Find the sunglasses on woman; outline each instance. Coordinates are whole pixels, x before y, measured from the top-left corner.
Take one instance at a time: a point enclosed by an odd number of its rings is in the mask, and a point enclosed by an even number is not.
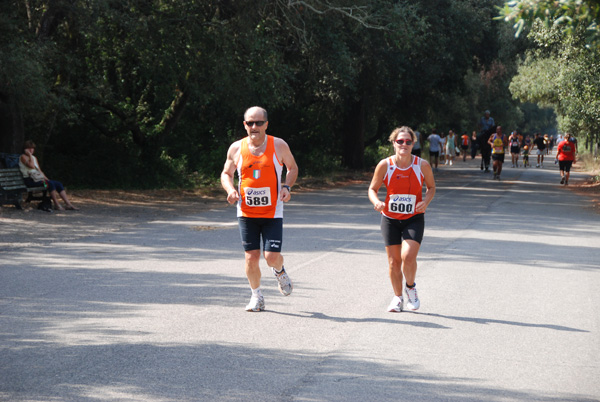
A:
[[[395,143],[399,145],[407,144],[405,145],[409,146],[413,144],[413,141],[411,140],[397,139],[399,140],[395,140]]]

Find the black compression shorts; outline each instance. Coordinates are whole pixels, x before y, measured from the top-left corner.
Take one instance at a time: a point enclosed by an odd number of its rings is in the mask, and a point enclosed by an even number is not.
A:
[[[399,245],[402,244],[403,240],[413,240],[421,244],[424,232],[424,214],[421,213],[405,220],[392,219],[382,215],[381,222],[381,230],[384,240],[385,246]]]

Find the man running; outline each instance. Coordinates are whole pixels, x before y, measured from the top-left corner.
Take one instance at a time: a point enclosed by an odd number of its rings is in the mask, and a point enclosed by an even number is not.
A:
[[[541,135],[541,133],[536,133],[534,138],[533,143],[537,148],[537,161],[536,168],[543,168],[544,155],[546,152],[546,145],[544,139]]]
[[[518,161],[520,153],[521,141],[519,137],[519,135],[517,131],[513,131],[515,132],[512,132],[508,139],[510,150],[512,162],[512,168],[518,167]]]
[[[227,201],[231,204],[237,201],[237,213],[243,247],[245,251],[245,270],[252,292],[250,302],[246,307],[246,311],[260,311],[265,309],[264,298],[260,288],[261,274],[259,265],[261,244],[261,235],[265,259],[277,279],[280,292],[287,297],[292,291],[292,284],[283,266],[284,260],[281,254],[282,245],[283,203],[289,201],[291,197],[290,191],[298,176],[298,167],[288,145],[284,140],[266,134],[268,123],[267,111],[260,107],[251,107],[244,114],[244,126],[249,136],[232,144],[228,150],[227,157],[221,177],[221,183],[227,194]],[[284,164],[287,171],[285,185],[280,184]],[[234,187],[234,176],[236,169],[239,180],[238,188]]]
[[[571,167],[575,162],[575,158],[576,148],[574,143],[570,140],[571,136],[568,132],[565,136],[565,140],[561,142],[558,146],[557,151],[557,158],[559,162],[559,166],[561,178],[560,184],[568,185],[568,181],[570,176],[570,171]]]
[[[506,136],[502,135],[501,126],[496,126],[496,133],[489,138],[488,142],[492,149],[493,170],[494,174],[493,179],[500,180],[505,153],[505,148],[507,145],[507,141]]]
[[[461,144],[460,149],[463,158],[463,162],[465,162],[466,161],[468,149],[470,144],[470,140],[469,136],[465,133],[461,136],[460,141]]]

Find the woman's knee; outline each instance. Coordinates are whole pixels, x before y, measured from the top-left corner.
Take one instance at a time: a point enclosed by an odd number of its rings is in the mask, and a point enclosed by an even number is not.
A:
[[[403,244],[401,257],[403,263],[412,263],[416,262],[418,253],[420,248],[420,244],[415,241],[405,241]]]
[[[389,269],[394,272],[399,272],[401,271],[402,263],[402,258],[390,257],[388,259]]]

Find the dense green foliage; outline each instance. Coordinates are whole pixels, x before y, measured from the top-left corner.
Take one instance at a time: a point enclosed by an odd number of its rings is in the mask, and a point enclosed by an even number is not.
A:
[[[501,12],[501,16],[507,21],[514,21],[517,37],[526,25],[531,25],[535,22],[541,22],[545,28],[551,28],[562,31],[565,35],[582,35],[589,49],[600,49],[600,2],[596,0],[517,0],[506,2]]]
[[[360,168],[372,166],[378,150],[394,127],[406,124],[425,132],[433,128],[463,132],[474,130],[483,110],[491,108],[493,117],[508,130],[551,124],[546,113],[512,99],[508,87],[517,68],[517,61],[529,44],[527,38],[515,38],[510,26],[495,19],[499,0],[366,0],[360,1],[332,0],[258,0],[251,2],[224,0],[13,0],[0,2],[0,151],[18,152],[24,139],[36,140],[45,171],[71,184],[98,187],[186,186],[216,179],[221,171],[229,143],[244,136],[242,114],[248,106],[261,105],[269,110],[269,132],[285,139],[291,146],[303,174],[319,174],[339,167]]]
[[[517,75],[513,78],[510,89],[514,96],[523,101],[533,102],[553,108],[557,115],[559,128],[563,131],[573,133],[577,137],[585,140],[586,147],[590,149],[600,141],[600,32],[598,26],[600,19],[600,5],[597,1],[567,0],[559,2],[539,1],[514,1],[507,3],[501,14],[508,20],[517,20],[518,35],[522,26],[530,26],[529,36],[537,46],[527,52],[527,57],[519,67]]]

